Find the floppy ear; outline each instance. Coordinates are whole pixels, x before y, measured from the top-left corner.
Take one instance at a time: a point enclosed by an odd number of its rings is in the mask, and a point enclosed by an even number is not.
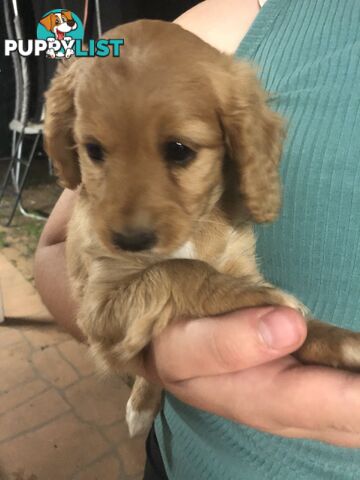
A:
[[[273,221],[277,216],[281,203],[281,192],[279,172],[279,165],[283,136],[283,122],[277,114],[271,111],[266,102],[267,98],[252,68],[245,63],[232,62],[230,77],[227,77],[227,94],[223,95],[221,117],[227,143],[229,156],[235,165],[238,188],[241,196],[241,200],[252,220],[259,223]]]
[[[51,13],[44,17],[40,20],[40,22],[48,31],[52,31],[53,25],[53,19],[54,15],[55,14]]]
[[[44,132],[45,144],[45,149],[53,163],[55,171],[59,178],[62,186],[67,188],[74,189],[81,181],[81,177],[78,156],[73,135],[73,128],[75,119],[74,96],[75,73],[78,61],[72,62],[67,61],[61,65],[52,81],[49,89],[46,93]]]

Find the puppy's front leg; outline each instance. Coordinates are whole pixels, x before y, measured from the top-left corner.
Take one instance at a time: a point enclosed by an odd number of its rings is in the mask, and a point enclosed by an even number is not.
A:
[[[160,262],[140,272],[124,277],[124,267],[112,259],[103,258],[94,261],[78,317],[79,326],[87,336],[96,361],[103,369],[119,373],[128,372],[137,373],[142,367],[142,352],[154,336],[160,333],[172,320],[182,318],[194,318],[228,312],[238,308],[274,304],[296,304],[294,298],[268,285],[258,285],[253,277],[236,278],[220,273],[204,262],[193,260],[171,260]],[[127,405],[126,419],[132,436],[143,432],[150,426],[160,404],[160,390],[138,376]]]
[[[121,264],[116,265],[112,259],[99,259],[94,262],[78,317],[79,326],[87,336],[95,357],[107,368],[120,372],[127,371],[137,373],[142,360],[141,353],[155,335],[159,334],[172,320],[183,318],[195,318],[229,312],[240,308],[269,305],[289,305],[289,297],[293,303],[293,298],[271,286],[259,284],[251,275],[238,278],[220,273],[206,263],[198,260],[167,260],[153,265],[139,272],[126,277],[121,270]]]
[[[314,364],[339,368],[352,371],[360,372],[360,333],[355,332],[338,327],[315,320],[308,320],[308,334],[304,345],[293,355],[303,363],[308,364]]]

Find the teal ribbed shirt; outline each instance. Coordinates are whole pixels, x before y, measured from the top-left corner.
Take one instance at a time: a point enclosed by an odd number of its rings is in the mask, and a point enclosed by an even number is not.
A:
[[[281,165],[284,189],[282,213],[278,221],[270,226],[256,228],[258,237],[257,250],[263,273],[269,281],[293,293],[309,307],[315,317],[360,331],[360,0],[268,0],[236,52],[239,58],[246,58],[258,66],[259,75],[265,87],[271,94],[271,106],[288,120],[288,132]],[[360,449],[337,448],[319,442],[285,438],[260,432],[192,408],[167,395],[163,410],[156,420],[156,432],[169,479],[179,480],[360,480]]]

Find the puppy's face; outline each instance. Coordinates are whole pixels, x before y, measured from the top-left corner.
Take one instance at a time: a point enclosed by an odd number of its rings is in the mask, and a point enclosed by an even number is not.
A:
[[[243,102],[239,104],[232,87],[233,62],[178,26],[159,22],[137,22],[109,33],[116,38],[125,37],[126,48],[120,58],[109,57],[77,61],[72,67],[72,78],[67,71],[72,98],[65,108],[71,125],[62,132],[73,145],[71,154],[79,157],[67,159],[58,155],[59,164],[54,156],[55,147],[51,131],[51,121],[46,121],[46,144],[62,178],[72,187],[81,181],[89,203],[94,228],[104,245],[111,251],[150,251],[161,254],[171,254],[188,240],[196,226],[220,199],[225,189],[224,160],[226,150],[233,158],[240,153],[243,158],[234,163],[233,173],[241,184],[238,195],[256,213],[259,194],[245,191],[253,173],[246,174],[247,162],[252,160],[254,169],[258,160],[250,158],[265,154],[256,150],[263,149],[264,135],[269,139],[268,154],[274,166],[269,170],[264,161],[263,176],[269,174],[272,183],[277,163],[272,152],[273,142],[279,143],[280,122],[266,107],[259,88],[250,85],[254,78],[247,68],[242,72]],[[260,124],[264,115],[269,117],[261,135],[253,135],[250,130]],[[272,215],[278,204],[269,213],[268,197],[260,200],[263,215]],[[259,120],[254,120],[245,112],[251,103],[257,109]],[[53,103],[55,80],[48,96],[48,108]],[[235,126],[239,115],[243,117],[243,126]],[[80,164],[80,171],[73,162]],[[271,138],[273,128],[276,136]],[[262,193],[267,197],[266,187]],[[243,160],[244,169],[239,165]]]
[[[193,228],[220,198],[223,189],[222,174],[222,161],[224,154],[223,134],[216,113],[214,96],[209,79],[179,69],[169,73],[167,68],[150,64],[139,76],[135,65],[120,61],[104,61],[98,60],[88,67],[76,99],[77,119],[75,123],[75,137],[78,148],[83,185],[89,197],[95,227],[102,240],[109,249],[142,250],[152,249],[158,253],[169,253],[181,246],[189,237]]]

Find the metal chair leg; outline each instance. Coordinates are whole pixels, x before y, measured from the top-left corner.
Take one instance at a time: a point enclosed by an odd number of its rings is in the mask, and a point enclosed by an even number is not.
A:
[[[22,204],[21,199],[20,199],[18,207],[21,214],[22,215],[28,218],[32,218],[33,219],[42,221],[46,221],[48,217],[47,215],[43,215],[39,213],[33,213],[27,210]]]
[[[18,189],[15,201],[7,223],[6,226],[10,226],[11,224],[17,208],[20,202],[22,192],[24,187],[28,172],[34,156],[41,134],[42,133],[38,133],[35,138],[29,157],[27,162],[26,163],[21,179],[18,186]]]
[[[0,202],[1,202],[4,195],[10,179],[12,170],[14,166],[16,158],[12,157],[11,156],[10,161],[7,170],[5,174],[4,180],[0,190]]]
[[[14,188],[17,192],[19,185],[20,181],[21,169],[22,156],[23,148],[23,142],[24,138],[19,143],[18,151],[17,152],[15,165],[12,174]]]
[[[15,137],[13,137],[13,141],[12,154],[4,179],[3,183],[0,190],[0,202],[1,202],[4,195],[9,182],[9,181],[11,177],[14,183],[13,171],[15,166],[18,160],[18,153],[23,140],[24,134],[25,133],[21,132],[17,142],[16,141]]]

